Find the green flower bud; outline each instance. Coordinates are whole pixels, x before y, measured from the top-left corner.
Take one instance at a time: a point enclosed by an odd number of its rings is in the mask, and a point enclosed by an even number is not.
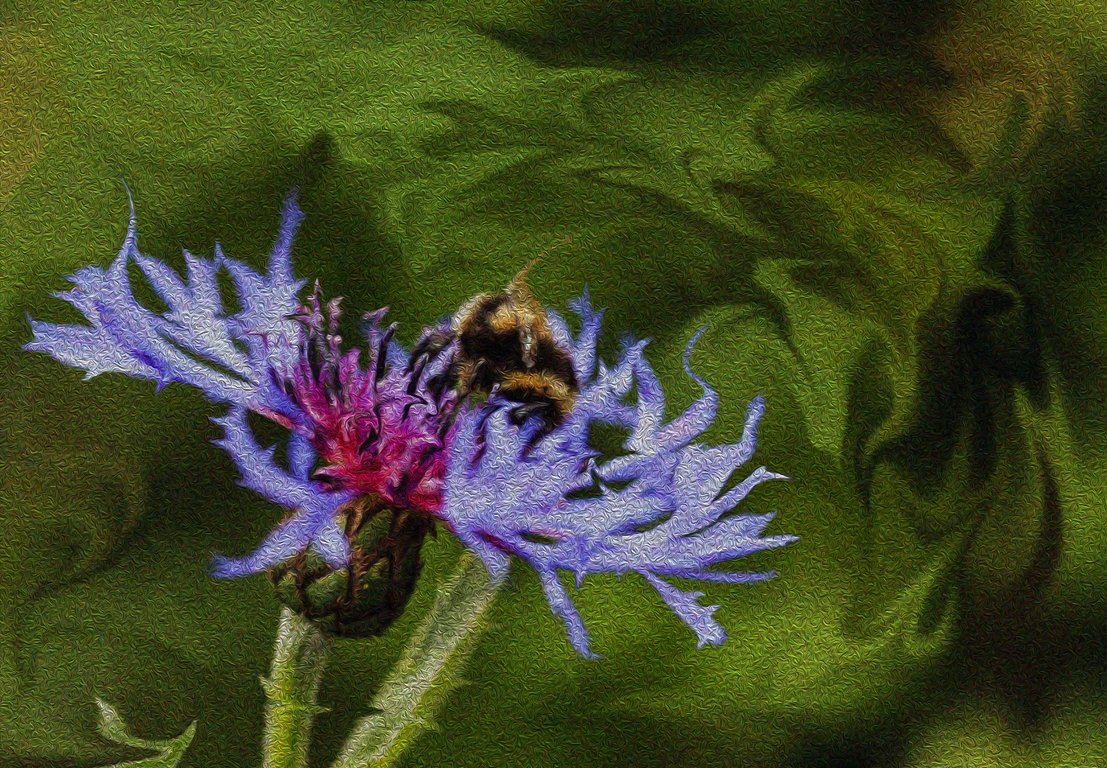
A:
[[[349,567],[333,569],[318,555],[309,549],[268,571],[278,598],[284,605],[314,621],[325,633],[345,637],[364,637],[380,635],[401,615],[415,587],[422,565],[420,550],[425,536],[434,531],[434,518],[418,512],[392,509],[373,497],[361,497],[338,511],[351,551]]]

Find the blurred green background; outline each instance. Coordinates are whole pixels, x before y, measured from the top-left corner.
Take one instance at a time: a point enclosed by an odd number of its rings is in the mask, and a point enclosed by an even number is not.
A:
[[[738,438],[748,398],[761,391],[769,403],[755,460],[797,479],[758,488],[742,508],[780,513],[772,529],[802,538],[751,563],[781,572],[765,585],[705,588],[731,638],[725,646],[696,651],[694,637],[640,579],[591,578],[578,597],[601,661],[577,659],[531,572],[516,567],[458,691],[406,761],[411,766],[1097,766],[1107,764],[1107,516],[1103,513],[1107,460],[1107,10],[1101,3],[800,0],[192,3],[0,3],[0,296],[4,313],[0,407],[0,766],[90,766],[131,756],[95,736],[94,695],[115,703],[140,735],[168,737],[199,720],[187,766],[257,765],[263,696],[257,678],[267,667],[278,610],[264,578],[217,584],[204,573],[212,552],[248,552],[280,514],[241,488],[207,418],[220,412],[186,388],[80,374],[19,348],[30,336],[26,318],[77,319],[51,295],[78,266],[112,260],[127,226],[122,176],[134,192],[142,250],[182,267],[181,247],[264,264],[287,189],[298,183],[307,218],[294,248],[295,265],[356,312],[390,304],[405,341],[474,292],[503,284],[531,255],[572,234],[531,276],[538,295],[558,307],[588,284],[606,316],[608,350],[624,330],[646,337],[675,414],[698,394],[680,368],[680,352],[695,327],[711,324],[692,361],[724,396],[711,441]],[[424,548],[429,564],[409,613],[381,641],[342,643],[325,676],[315,760],[329,760],[389,667],[460,549],[446,534]]]

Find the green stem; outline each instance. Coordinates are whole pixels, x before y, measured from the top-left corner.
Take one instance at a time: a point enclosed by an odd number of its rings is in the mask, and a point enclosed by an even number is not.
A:
[[[486,569],[477,557],[467,552],[462,554],[455,574],[439,589],[434,605],[414,635],[405,651],[369,705],[374,712],[357,723],[332,768],[382,768],[393,764],[426,728],[432,727],[434,713],[450,691],[462,684],[459,672],[485,623],[486,614],[500,584],[490,582]]]
[[[263,768],[306,768],[312,722],[315,714],[321,710],[315,702],[330,649],[330,643],[311,621],[287,608],[283,607],[276,639],[270,676],[261,680],[266,695],[265,724],[263,747]]]

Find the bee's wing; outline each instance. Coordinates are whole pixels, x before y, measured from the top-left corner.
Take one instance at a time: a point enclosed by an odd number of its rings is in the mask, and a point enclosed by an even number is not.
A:
[[[528,369],[532,368],[536,365],[537,343],[537,336],[534,325],[535,318],[531,315],[527,315],[519,325],[519,335],[521,347],[521,355],[524,366]]]
[[[450,326],[454,333],[458,333],[470,318],[478,304],[484,300],[488,294],[477,294],[464,302],[451,319]]]

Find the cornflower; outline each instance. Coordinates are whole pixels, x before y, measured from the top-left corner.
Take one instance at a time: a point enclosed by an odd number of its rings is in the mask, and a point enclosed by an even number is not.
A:
[[[787,535],[762,536],[773,515],[732,514],[734,507],[760,482],[785,477],[761,467],[731,487],[727,480],[753,453],[764,402],[759,396],[750,403],[741,440],[711,447],[695,442],[715,419],[718,394],[689,367],[695,334],[684,353],[685,372],[701,387],[701,396],[677,418],[667,422],[661,385],[644,356],[645,341],[626,343],[612,368],[596,352],[603,313],[594,311],[586,293],[571,305],[581,321],[575,336],[559,313],[549,311],[552,333],[570,354],[581,390],[573,409],[558,427],[534,443],[534,424],[513,425],[501,396],[476,405],[426,385],[448,364],[449,353],[414,371],[380,309],[363,316],[369,354],[363,366],[359,349],[344,350],[338,331],[339,298],[325,303],[318,286],[303,304],[298,297],[306,282],[294,277],[291,262],[292,239],[303,216],[292,194],[285,200],[279,232],[265,273],[224,255],[217,244],[211,260],[185,253],[186,276],[139,251],[133,202],[124,244],[109,268],[86,267],[69,278],[75,288],[57,295],[84,313],[88,325],[31,322],[34,338],[27,346],[94,375],[112,371],[155,381],[159,390],[172,381],[192,385],[229,410],[215,421],[224,431],[217,443],[229,453],[241,475],[240,483],[290,512],[247,557],[215,557],[212,572],[222,579],[269,571],[283,598],[312,618],[327,618],[339,634],[379,634],[402,611],[418,577],[421,540],[440,522],[482,558],[494,580],[504,579],[512,554],[535,567],[552,610],[565,621],[572,645],[584,656],[592,656],[588,634],[559,574],[568,571],[580,582],[592,573],[639,573],[696,634],[700,645],[723,643],[727,634],[697,593],[674,586],[671,578],[740,584],[774,575],[718,569],[721,563],[795,540]],[[284,458],[259,443],[247,418],[252,411],[288,429]],[[590,446],[590,435],[600,423],[628,431],[621,456],[605,457]],[[135,300],[127,270],[134,262],[167,307],[159,313]],[[231,276],[240,309],[230,314],[224,307],[217,280],[221,269]]]

